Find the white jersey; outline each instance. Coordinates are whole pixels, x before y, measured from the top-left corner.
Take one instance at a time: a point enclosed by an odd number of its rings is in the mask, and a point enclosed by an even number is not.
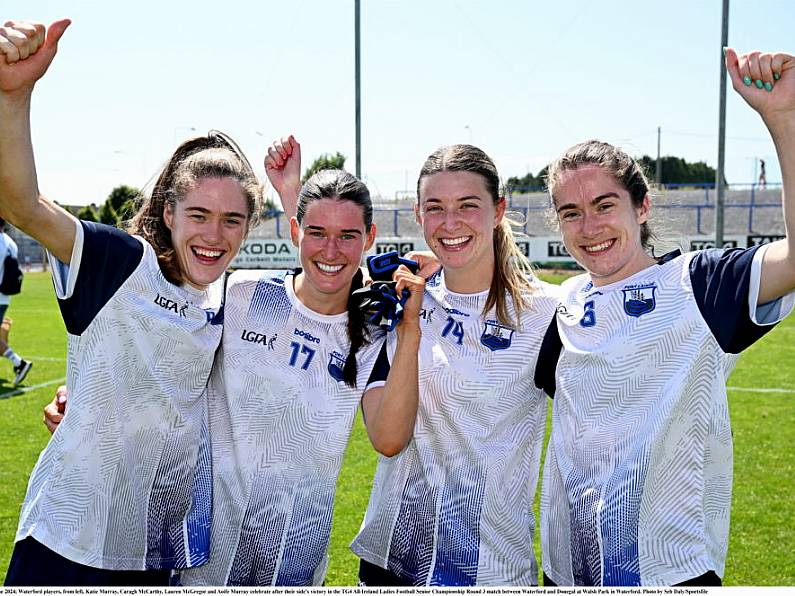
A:
[[[18,258],[18,248],[16,243],[6,232],[0,231],[0,279],[2,279],[4,271],[4,259],[9,255],[15,258]],[[10,296],[0,293],[0,305],[10,305]]]
[[[539,359],[548,392],[554,392],[552,432],[545,463],[541,516],[545,573],[558,585],[673,585],[713,571],[722,577],[727,547],[732,483],[732,441],[725,383],[739,352],[761,337],[792,308],[794,294],[757,308],[757,301],[763,248],[667,255],[658,263],[626,279],[595,288],[586,274],[563,282],[566,295],[546,339],[556,338]]]
[[[537,569],[533,548],[534,527],[533,500],[537,482],[547,403],[545,395],[533,385],[533,373],[543,334],[552,319],[558,302],[557,287],[538,282],[529,307],[521,313],[519,328],[498,324],[494,311],[481,315],[488,292],[464,295],[446,289],[443,272],[428,279],[422,310],[419,370],[420,400],[413,438],[403,451],[392,458],[380,457],[364,523],[351,548],[362,559],[386,569],[417,586],[442,585],[536,585]],[[516,320],[512,300],[508,299],[510,315]]]
[[[356,388],[349,387],[342,379],[342,370],[349,351],[348,314],[322,315],[307,308],[297,298],[293,289],[294,274],[283,271],[238,271],[228,279],[222,348],[210,383],[210,423],[213,439],[213,522],[210,560],[205,566],[183,572],[178,581],[185,585],[322,585],[325,574],[336,482],[359,403],[384,340],[379,331],[357,353],[358,374]]]
[[[205,389],[216,349],[221,339],[219,311],[222,291],[220,283],[206,292],[170,284],[163,276],[150,244],[105,225],[83,222],[79,226],[69,267],[50,257],[59,304],[68,333],[67,382],[70,392],[67,413],[33,469],[20,519],[16,540],[29,536],[70,560],[98,568],[136,570],[192,566],[208,559],[211,485]]]

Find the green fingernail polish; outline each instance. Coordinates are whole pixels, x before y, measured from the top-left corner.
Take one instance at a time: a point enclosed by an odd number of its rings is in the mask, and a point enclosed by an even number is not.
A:
[[[771,92],[773,88],[773,87],[772,83],[768,82],[765,82],[764,85],[766,91]]]
[[[775,73],[773,74],[774,80],[780,80],[781,76],[781,74],[779,73]]]
[[[755,79],[755,84],[758,89],[762,89],[763,87],[764,86],[762,81],[757,79],[756,81]]]
[[[746,86],[750,86],[752,84],[752,80],[751,77],[746,75],[746,76],[743,77],[743,82]]]

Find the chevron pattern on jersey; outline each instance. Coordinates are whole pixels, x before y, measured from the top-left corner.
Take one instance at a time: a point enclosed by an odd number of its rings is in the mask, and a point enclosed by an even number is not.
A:
[[[671,585],[713,570],[722,576],[728,536],[728,513],[730,508],[732,446],[724,382],[737,358],[723,353],[700,312],[692,287],[689,266],[692,253],[649,268],[624,281],[593,289],[582,276],[563,283],[568,295],[557,320],[564,347],[557,369],[558,388],[553,405],[553,424],[542,496],[542,524],[548,539],[544,545],[545,572],[560,585]],[[630,316],[625,312],[626,287],[654,287],[654,308],[637,316]],[[580,325],[587,303],[595,324]],[[735,313],[726,312],[726,321],[735,321]],[[747,310],[747,298],[737,308]]]
[[[207,417],[202,426],[197,465],[194,474],[192,506],[184,523],[188,551],[184,562],[173,567],[184,568],[206,563],[209,557],[212,507],[212,477],[211,444]],[[184,545],[184,542],[178,542],[172,539],[172,544]],[[175,548],[177,555],[181,555],[181,551]]]
[[[275,272],[267,278],[259,281],[249,305],[248,316],[253,320],[270,322],[278,327],[285,322],[292,309],[290,301],[284,289],[285,272]],[[287,279],[292,280],[292,276]]]
[[[210,560],[205,566],[185,571],[180,577],[184,585],[322,585],[325,572],[336,481],[360,400],[383,339],[382,334],[359,351],[357,389],[350,388],[330,374],[328,364],[332,354],[348,354],[347,315],[323,315],[310,311],[299,302],[292,291],[293,276],[282,272],[238,271],[228,279],[223,343],[210,384],[210,425],[213,430],[213,513]]]
[[[420,402],[412,443],[394,458],[380,458],[363,528],[352,544],[353,551],[365,560],[388,569],[416,585],[534,585],[537,581],[537,568],[532,547],[534,528],[532,500],[537,481],[546,410],[545,396],[532,385],[535,363],[543,335],[559,301],[555,289],[540,283],[531,307],[521,314],[521,325],[497,327],[494,313],[480,314],[488,294],[460,295],[446,290],[443,273],[428,280],[423,304],[420,355]]]
[[[245,511],[237,545],[232,552],[234,556],[227,584],[243,586],[272,584],[278,562],[282,536],[288,521],[288,511],[282,502],[289,500],[290,489],[285,482],[269,482],[263,477],[253,478],[251,490],[252,503]]]
[[[479,529],[486,473],[482,466],[473,466],[460,461],[459,466],[451,466],[451,477],[445,484],[440,506],[437,554],[431,584],[442,586],[470,586],[475,584],[477,577],[480,538]]]
[[[82,564],[110,569],[141,569],[186,563],[186,551],[197,561],[207,557],[207,542],[185,545],[184,520],[196,500],[209,502],[209,483],[195,484],[199,442],[208,404],[204,391],[221,334],[220,326],[210,324],[206,309],[217,310],[220,305],[220,286],[209,293],[174,286],[164,279],[150,245],[145,244],[142,262],[96,314],[81,336],[68,336],[67,385],[70,389],[69,409],[59,429],[41,455],[30,480],[16,539],[29,535],[65,557]],[[102,281],[89,271],[76,279],[85,300]],[[81,264],[73,262],[69,276],[78,276]]]
[[[411,581],[415,585],[425,585],[426,578],[430,571],[433,555],[434,529],[436,521],[435,511],[438,493],[425,477],[421,464],[418,459],[413,462],[398,505],[400,507],[392,535],[390,549],[389,570],[398,575]]]
[[[326,553],[331,530],[332,514],[335,486],[333,481],[321,488],[317,482],[311,481],[307,487],[301,487],[297,492],[292,508],[291,523],[285,537],[285,547],[276,585],[311,586],[322,580],[325,570]]]

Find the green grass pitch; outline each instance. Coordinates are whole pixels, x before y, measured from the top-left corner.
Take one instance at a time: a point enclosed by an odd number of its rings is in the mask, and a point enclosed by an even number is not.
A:
[[[791,552],[795,540],[795,338],[795,319],[794,315],[745,353],[729,382],[729,396],[735,444],[734,489],[729,552],[724,585],[795,585],[795,559]],[[34,361],[34,367],[19,392],[14,390],[9,381],[13,378],[10,361],[0,359],[0,576],[4,577],[11,551],[21,502],[24,496],[28,476],[49,435],[41,422],[43,406],[52,398],[55,388],[64,378],[66,339],[49,276],[43,272],[26,275],[23,294],[13,299],[7,315],[14,320],[9,342],[19,354]],[[347,548],[359,527],[367,503],[376,456],[369,444],[361,422],[357,421],[340,479],[335,510],[327,585],[356,585],[358,561]]]

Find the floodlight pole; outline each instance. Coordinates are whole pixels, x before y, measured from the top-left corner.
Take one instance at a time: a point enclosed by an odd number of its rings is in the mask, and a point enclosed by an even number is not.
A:
[[[357,178],[361,179],[361,92],[360,69],[361,64],[360,55],[360,0],[355,0],[355,173]]]
[[[718,142],[718,161],[716,175],[715,231],[715,248],[722,248],[724,240],[724,201],[725,187],[724,183],[725,143],[726,99],[726,92],[727,76],[723,51],[728,45],[729,0],[723,0],[720,75],[719,133]]]
[[[656,172],[656,185],[659,190],[661,183],[661,173],[662,169],[661,164],[661,128],[662,127],[658,126],[657,131],[657,149]]]

